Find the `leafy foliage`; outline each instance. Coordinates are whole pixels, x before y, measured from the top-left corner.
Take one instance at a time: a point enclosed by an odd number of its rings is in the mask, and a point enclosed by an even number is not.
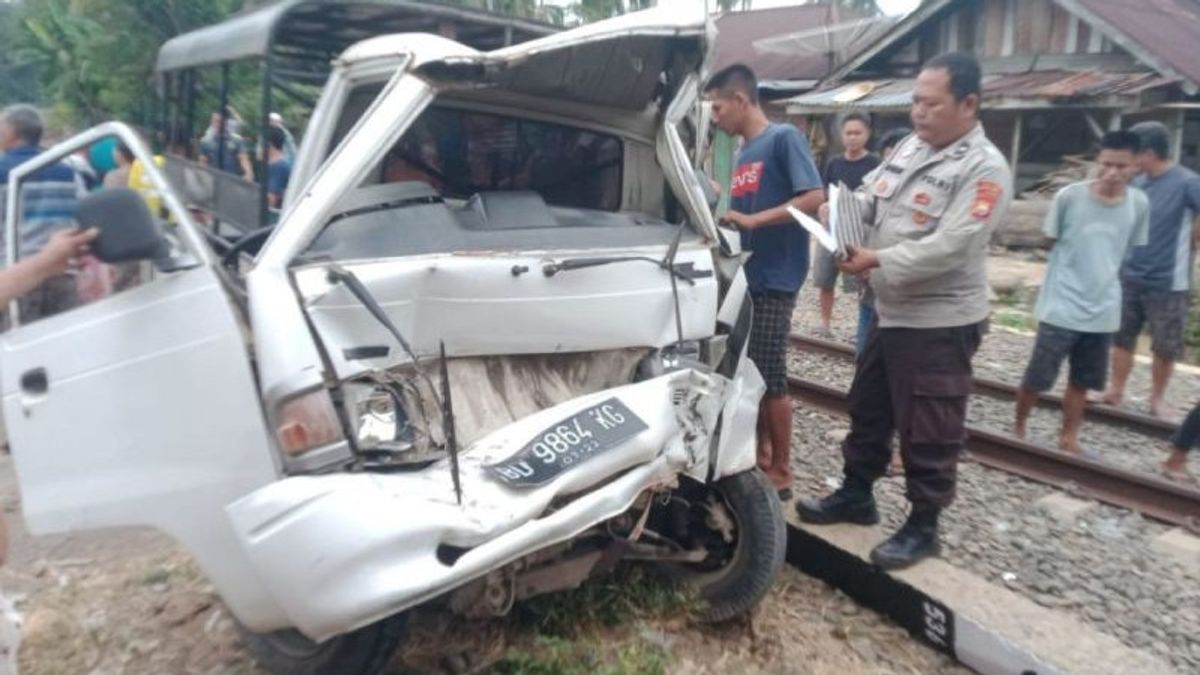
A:
[[[0,106],[23,101],[41,101],[41,92],[37,77],[37,71],[33,66],[18,59],[16,51],[12,49],[0,50]],[[17,4],[0,3],[0,40],[3,44],[12,45],[11,36],[15,36],[20,29],[20,17]]]
[[[16,19],[4,34],[7,43],[14,46],[15,62],[37,72],[41,87],[40,92],[20,92],[40,95],[68,124],[85,125],[114,117],[144,123],[152,120],[155,97],[152,79],[153,65],[159,46],[172,36],[218,21],[241,8],[241,0],[25,0],[16,11]]]

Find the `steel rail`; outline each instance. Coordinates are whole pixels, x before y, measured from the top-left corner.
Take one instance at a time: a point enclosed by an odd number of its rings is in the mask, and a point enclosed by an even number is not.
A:
[[[1084,416],[1094,421],[1113,425],[1159,439],[1170,439],[1178,426],[1152,416],[1120,408],[1088,402]],[[852,346],[844,343],[793,333],[790,337],[791,344],[801,350],[846,359],[853,359],[855,353]],[[975,394],[1014,401],[1017,395],[1017,387],[1011,384],[992,379],[976,377],[973,381],[973,390]],[[1061,410],[1063,400],[1059,394],[1041,393],[1037,402],[1040,407]]]
[[[970,457],[983,465],[1055,487],[1079,496],[1138,512],[1151,518],[1200,532],[1200,490],[1148,475],[1126,471],[1103,463],[1078,457],[968,425],[966,446]],[[848,416],[848,392],[826,385],[795,377],[789,377],[789,392],[793,398],[813,407],[835,415]]]

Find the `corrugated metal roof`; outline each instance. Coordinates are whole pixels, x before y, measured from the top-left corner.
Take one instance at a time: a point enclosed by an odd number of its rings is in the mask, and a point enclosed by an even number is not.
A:
[[[875,88],[866,95],[848,100],[855,88],[864,83],[853,82],[832,88],[778,101],[777,105],[786,106],[789,113],[842,109],[891,110],[907,110],[911,104],[914,79],[897,79],[872,82]]]
[[[991,75],[984,78],[984,97],[1008,97],[1058,99],[1109,96],[1135,95],[1147,90],[1176,82],[1176,78],[1166,78],[1150,72],[1132,73],[1108,73],[1097,71],[1078,72],[1053,70],[1027,73]]]
[[[718,30],[713,71],[735,63],[742,63],[752,67],[760,80],[821,80],[835,67],[879,37],[881,30],[859,31],[849,36],[830,40],[831,49],[823,49],[809,53],[789,53],[775,49],[763,48],[762,41],[771,38],[809,31],[864,18],[860,13],[826,4],[811,4],[722,14],[714,21]]]
[[[1158,69],[1162,75],[1184,77],[1184,89],[1190,93],[1200,88],[1200,3],[1195,0],[1051,0],[1056,4],[1090,24],[1096,25],[1112,40],[1150,67]],[[843,81],[859,68],[888,48],[908,39],[926,23],[953,10],[967,0],[924,0],[919,7],[908,15],[889,32],[837,67],[828,77],[828,81]]]
[[[1084,14],[1090,13],[1130,40],[1133,44],[1125,45],[1135,51],[1142,50],[1188,80],[1193,86],[1200,85],[1200,4],[1194,0],[1057,0],[1066,8],[1076,7]]]
[[[1150,89],[1171,84],[1178,80],[1147,72],[1133,73],[1107,73],[1096,71],[1079,72],[1054,70],[1028,73],[986,75],[983,79],[984,99],[1021,99],[1031,101],[1067,101],[1086,102],[1088,98],[1132,97]],[[786,106],[789,113],[798,113],[859,108],[869,110],[904,110],[910,106],[914,79],[877,80],[865,86],[863,82],[851,82],[832,88],[778,101],[778,105]],[[868,87],[870,92],[861,94]]]

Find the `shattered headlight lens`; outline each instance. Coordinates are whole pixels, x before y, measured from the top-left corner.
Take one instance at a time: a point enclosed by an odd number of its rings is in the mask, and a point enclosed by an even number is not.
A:
[[[685,341],[685,342],[652,351],[639,363],[636,376],[638,381],[655,378],[664,374],[686,368],[703,367],[701,362],[702,348],[700,341]]]
[[[357,447],[362,450],[389,448],[398,450],[397,443],[411,448],[412,435],[407,416],[401,403],[395,393],[387,387],[358,385],[353,387],[353,395],[354,401],[352,419]]]
[[[438,459],[445,455],[442,449],[427,442],[418,443],[416,429],[412,423],[400,393],[392,386],[370,382],[353,382],[343,386],[347,415],[351,425],[356,448],[365,468],[383,469],[418,464]]]

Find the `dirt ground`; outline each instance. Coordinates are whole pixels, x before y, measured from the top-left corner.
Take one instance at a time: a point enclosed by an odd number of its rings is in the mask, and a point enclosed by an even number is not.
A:
[[[578,591],[533,601],[503,620],[468,622],[424,610],[413,617],[408,654],[397,655],[390,673],[604,674],[829,673],[958,673],[967,672],[914,641],[901,629],[816,580],[787,569],[775,589],[751,619],[714,627],[697,623],[676,590],[646,576],[633,584],[624,579],[591,583]],[[190,558],[164,536],[138,529],[70,536],[30,537],[20,519],[17,486],[8,454],[0,454],[0,499],[12,534],[10,563],[0,573],[0,584],[25,616],[25,637],[20,651],[21,672],[30,675],[248,675],[262,673],[240,647],[231,618]]]

